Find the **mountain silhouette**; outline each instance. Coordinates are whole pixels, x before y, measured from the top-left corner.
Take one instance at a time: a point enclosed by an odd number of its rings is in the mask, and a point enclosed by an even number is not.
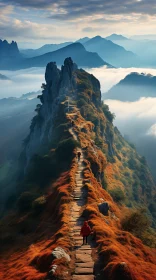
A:
[[[116,85],[111,88],[105,95],[105,99],[112,99],[124,101],[135,101],[141,98],[142,97],[156,97],[156,76],[152,76],[151,74],[146,74],[142,73],[140,74],[136,72],[133,72],[128,75]]]
[[[116,67],[130,67],[139,65],[139,58],[133,53],[124,49],[124,48],[116,44],[109,40],[107,40],[101,37],[101,36],[97,36],[93,38],[84,43],[85,48],[89,51],[93,51],[98,53],[104,60],[109,62],[111,64]]]

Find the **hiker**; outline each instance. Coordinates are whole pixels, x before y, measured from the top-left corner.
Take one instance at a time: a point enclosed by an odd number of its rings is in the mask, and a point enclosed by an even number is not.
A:
[[[81,154],[80,150],[77,154],[78,158],[78,161],[80,161]]]
[[[81,228],[81,230],[80,235],[83,236],[83,246],[85,244],[85,240],[87,245],[87,239],[88,237],[91,233],[92,232],[90,227],[87,221],[86,220]]]

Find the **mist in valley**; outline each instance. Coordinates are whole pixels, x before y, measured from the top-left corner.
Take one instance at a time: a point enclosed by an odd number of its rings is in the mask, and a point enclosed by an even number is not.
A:
[[[100,80],[101,86],[102,98],[105,103],[109,105],[111,112],[115,113],[116,117],[114,123],[118,128],[126,139],[135,144],[138,151],[146,157],[151,169],[154,173],[156,158],[155,145],[156,147],[156,131],[155,127],[156,121],[156,97],[151,98],[150,96],[145,98],[142,95],[137,101],[131,102],[125,102],[118,100],[109,100],[109,94],[105,95],[110,88],[118,83],[132,72],[144,73],[148,74],[149,73],[156,76],[156,69],[129,68],[109,69],[102,67],[103,68],[85,69],[89,72],[96,76]],[[16,141],[17,135],[21,135],[18,138],[18,144],[20,141],[20,148],[22,144],[22,140],[29,132],[29,128],[31,120],[35,113],[34,111],[36,104],[40,102],[37,100],[33,102],[29,103],[25,101],[23,103],[16,100],[14,106],[10,105],[9,98],[4,107],[4,102],[0,101],[0,127],[3,132],[0,136],[1,152],[1,164],[3,161],[5,152],[11,145],[11,137]],[[1,90],[0,93],[0,98],[19,97],[23,94],[33,91],[37,91],[41,89],[41,85],[44,81],[44,76],[45,68],[31,68],[26,70],[14,71],[1,71],[1,74],[5,75],[11,79],[7,81],[0,81]],[[16,150],[10,152],[9,148],[4,159],[9,159],[9,153],[14,155]]]

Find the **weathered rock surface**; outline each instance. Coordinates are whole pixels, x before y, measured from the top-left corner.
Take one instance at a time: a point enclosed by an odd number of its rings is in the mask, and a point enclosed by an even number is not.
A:
[[[56,63],[52,62],[48,63],[46,69],[45,78],[46,84],[41,85],[43,88],[42,95],[38,97],[40,98],[42,105],[38,106],[36,110],[37,114],[33,119],[30,129],[30,133],[27,139],[25,148],[24,152],[25,156],[26,166],[27,166],[32,156],[40,150],[40,147],[47,147],[52,140],[54,133],[54,121],[57,116],[59,112],[61,102],[65,101],[66,98],[71,94],[75,94],[76,90],[75,71],[77,69],[77,65],[73,62],[71,58],[66,58],[61,70],[58,69]]]
[[[57,259],[65,258],[67,262],[70,262],[70,257],[65,251],[65,250],[60,247],[58,247],[54,249],[52,253],[52,257],[54,259],[52,260]]]
[[[99,209],[102,214],[106,216],[108,215],[109,207],[109,203],[107,202],[105,202],[99,205]]]

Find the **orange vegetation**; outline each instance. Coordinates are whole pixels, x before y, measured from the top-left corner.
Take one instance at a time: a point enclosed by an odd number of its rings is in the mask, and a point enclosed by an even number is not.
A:
[[[63,173],[57,181],[48,189],[47,193],[47,202],[44,210],[40,217],[40,220],[37,227],[35,231],[23,236],[19,243],[10,244],[10,248],[6,249],[4,246],[4,250],[1,252],[0,265],[0,279],[4,279],[9,280],[13,279],[16,280],[40,280],[45,279],[48,271],[49,271],[52,264],[51,254],[53,249],[57,247],[61,247],[69,253],[70,245],[70,240],[68,235],[69,231],[69,223],[70,211],[69,207],[71,199],[71,193],[74,183],[72,178],[76,168],[76,165],[73,160],[73,168],[68,172]],[[58,262],[62,265],[61,274],[65,270],[67,265],[63,258]],[[16,217],[15,224],[19,222],[19,219],[27,219],[27,217],[18,217],[14,216]],[[54,265],[59,261],[54,260]]]
[[[77,125],[75,128],[79,138],[86,157],[89,160],[85,160],[86,167],[84,173],[84,187],[87,188],[88,194],[87,202],[84,210],[84,214],[87,217],[94,232],[99,254],[99,267],[101,271],[101,279],[122,280],[154,280],[156,276],[156,250],[145,246],[141,241],[141,240],[135,237],[130,233],[122,230],[120,222],[126,209],[125,206],[119,206],[113,201],[111,197],[102,187],[101,183],[97,181],[93,173],[94,168],[101,171],[104,170],[108,180],[108,184],[111,184],[115,180],[113,174],[119,171],[115,164],[107,164],[107,161],[103,153],[99,150],[91,139],[91,135],[93,135],[92,126],[88,128],[87,134],[83,132],[82,127],[84,127],[84,120],[79,114],[76,121]],[[109,215],[107,216],[102,215],[99,210],[98,205],[105,201],[109,202],[110,208]],[[121,187],[123,186],[121,182]]]

